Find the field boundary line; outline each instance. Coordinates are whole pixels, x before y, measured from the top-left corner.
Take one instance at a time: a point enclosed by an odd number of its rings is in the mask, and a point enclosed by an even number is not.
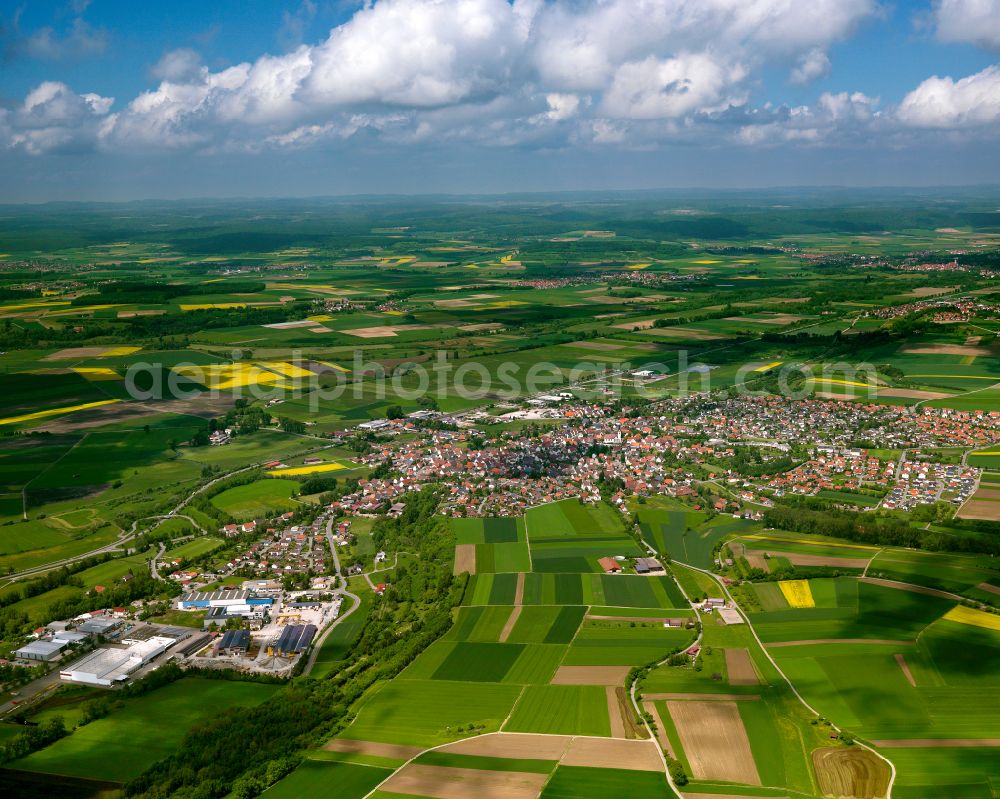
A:
[[[866,565],[861,576],[862,578],[866,578],[868,574],[869,569],[879,554],[885,551],[885,548],[881,548],[875,552],[869,560]]]

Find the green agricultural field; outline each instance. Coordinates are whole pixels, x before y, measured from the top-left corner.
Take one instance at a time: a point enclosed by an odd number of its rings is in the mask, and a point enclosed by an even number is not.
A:
[[[456,536],[456,544],[507,544],[525,541],[523,519],[508,517],[494,517],[456,518],[449,518],[449,523]]]
[[[297,504],[292,496],[299,488],[299,482],[285,479],[266,479],[228,489],[213,497],[211,501],[214,506],[235,518],[244,520],[271,515],[296,508]]]
[[[185,678],[144,696],[127,701],[125,707],[89,724],[46,748],[13,763],[12,767],[21,770],[116,782],[126,781],[136,776],[155,762],[174,751],[189,728],[198,721],[211,718],[226,708],[253,706],[265,701],[277,690],[277,686],[192,678]]]
[[[762,640],[768,642],[826,639],[877,639],[914,640],[921,630],[949,610],[956,603],[939,597],[862,582],[856,584],[856,601],[852,604],[854,593],[853,578],[839,578],[835,581],[809,581],[810,585],[832,583],[835,588],[836,607],[795,608],[750,614],[750,618]]]
[[[652,799],[665,799],[672,795],[667,785],[665,777],[662,773],[614,769],[560,766],[543,790],[540,799],[606,799],[613,796],[632,797],[642,797]]]
[[[451,640],[482,642],[498,642],[500,635],[510,616],[512,608],[507,605],[501,606],[482,606],[460,609],[456,623],[444,638]]]
[[[176,558],[190,560],[212,552],[226,543],[221,539],[210,536],[204,536],[184,543],[175,548],[166,550],[160,560],[167,562]]]
[[[983,582],[1000,579],[1000,565],[991,557],[910,550],[886,549],[876,555],[869,568],[869,575],[916,584],[957,593],[963,593]]]
[[[509,543],[486,543],[476,544],[476,572],[481,574],[488,573],[504,573],[529,571],[531,567],[529,551],[526,543],[516,541]]]
[[[523,645],[519,644],[472,642],[457,643],[448,656],[432,675],[433,680],[456,680],[484,682],[501,682],[519,657],[523,649]]]
[[[605,689],[599,686],[540,685],[526,687],[504,728],[504,731],[574,735],[611,736]]]
[[[893,796],[902,799],[936,799],[940,797],[959,799],[993,799],[996,795],[995,787],[1000,780],[1000,766],[998,766],[995,748],[914,748],[888,750],[884,752],[893,762],[897,770],[897,779],[893,789]]]
[[[692,510],[666,509],[637,505],[641,533],[645,540],[662,554],[669,555],[672,559],[704,569],[711,568],[713,561],[713,553],[718,543],[735,534],[747,532],[755,527],[753,523],[731,517],[719,516],[707,521],[704,513]]]
[[[508,640],[529,643],[564,644],[569,643],[576,634],[585,613],[586,608],[569,606],[557,607],[541,606],[537,607],[525,606],[521,611],[517,621],[510,634]]]
[[[359,636],[373,604],[373,596],[371,592],[360,594],[360,606],[345,620],[339,623],[323,642],[310,675],[318,679],[322,678],[331,673],[344,658]],[[341,615],[348,613],[352,599],[345,597],[341,611]]]
[[[455,728],[474,724],[480,728],[480,732],[496,731],[509,713],[521,691],[519,686],[472,682],[457,682],[438,680],[396,680],[382,686],[361,705],[356,719],[344,733],[342,737],[430,747],[465,736]]]
[[[624,528],[621,518],[605,503],[588,505],[575,500],[565,500],[529,509],[525,516],[525,523],[531,542],[547,541],[551,539],[586,539],[591,537],[606,538],[624,537]]]
[[[271,787],[262,795],[268,799],[298,799],[305,796],[316,797],[328,794],[334,785],[338,799],[363,799],[373,788],[391,775],[392,771],[388,769],[358,764],[306,759],[293,772]]]
[[[640,666],[661,660],[692,643],[695,636],[693,632],[685,629],[665,628],[660,621],[636,621],[586,620],[576,636],[565,658],[565,664],[585,666],[612,665]]]

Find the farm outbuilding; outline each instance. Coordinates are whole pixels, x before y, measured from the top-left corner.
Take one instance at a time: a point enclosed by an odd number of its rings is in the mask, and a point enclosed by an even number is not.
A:
[[[620,563],[613,558],[609,557],[604,557],[599,559],[598,563],[604,572],[610,574],[622,572],[622,567]]]
[[[637,574],[661,574],[665,571],[663,566],[657,559],[650,557],[636,559],[635,570]]]

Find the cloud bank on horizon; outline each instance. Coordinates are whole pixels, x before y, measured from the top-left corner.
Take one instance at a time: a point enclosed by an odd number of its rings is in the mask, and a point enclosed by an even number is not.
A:
[[[832,51],[886,11],[876,0],[378,0],[367,2],[315,44],[302,42],[306,20],[316,12],[313,0],[286,12],[278,38],[286,50],[226,66],[208,66],[197,49],[185,46],[166,51],[150,71],[155,86],[132,97],[109,97],[55,74],[0,110],[0,147],[34,157],[53,153],[250,152],[305,149],[354,140],[392,146],[455,142],[488,148],[654,148],[675,143],[756,147],[878,141],[896,148],[932,137],[987,140],[1000,132],[1000,63],[966,74],[929,74],[896,98],[879,98],[864,90],[816,92],[810,102],[794,104],[763,99],[767,75],[780,73],[785,84],[806,91],[835,67]],[[933,0],[920,20],[937,41],[1000,54],[1000,0]],[[83,22],[87,2],[76,2],[76,16],[64,35],[44,27],[20,42],[23,51],[56,63],[63,52],[90,53],[106,48],[109,32]]]

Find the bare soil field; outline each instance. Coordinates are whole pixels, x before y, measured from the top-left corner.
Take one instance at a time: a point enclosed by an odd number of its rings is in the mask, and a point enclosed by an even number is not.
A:
[[[980,487],[975,493],[972,498],[974,500],[982,499],[989,500],[995,500],[1000,499],[1000,489],[994,489],[984,488]]]
[[[662,771],[664,766],[651,741],[632,741],[597,738],[576,737],[571,742],[561,761],[562,765],[646,771]]]
[[[758,324],[787,325],[800,321],[805,318],[799,315],[787,314],[777,314],[767,318],[762,318],[748,319],[744,317],[728,317],[726,318],[735,321],[745,321]]]
[[[756,685],[760,682],[747,648],[725,648],[725,655],[729,684],[735,686]]]
[[[971,499],[965,503],[962,507],[956,514],[957,517],[965,519],[974,519],[992,521],[1000,521],[1000,502],[993,500],[979,500]]]
[[[765,551],[772,557],[785,557],[794,565],[811,566],[824,566],[863,569],[869,558],[859,558],[813,555],[795,552],[788,552],[772,550]],[[752,555],[763,559],[764,550],[746,550],[746,556],[749,563]]]
[[[993,585],[989,583],[984,582],[976,586],[976,587],[989,593],[1000,595],[1000,587]]]
[[[41,359],[45,361],[80,359],[97,357],[114,348],[110,346],[85,346],[81,347],[74,347],[62,349]]]
[[[503,325],[496,323],[476,323],[459,326],[459,329],[466,332],[478,332],[488,330],[501,328]]]
[[[749,741],[736,704],[732,702],[706,701],[667,701],[667,708],[676,726],[681,743],[694,777],[698,779],[731,781],[751,785],[762,785],[752,754]]]
[[[476,574],[476,551],[475,544],[458,544],[456,547],[455,560],[453,572],[455,575],[465,572],[472,574]]]
[[[897,398],[925,399],[930,400],[947,398],[954,395],[949,393],[924,390],[893,388],[879,388],[878,395]]]
[[[651,715],[655,724],[657,742],[663,751],[669,756],[674,757],[663,723],[658,710],[653,701],[643,701],[642,704],[644,710]]]
[[[724,336],[697,329],[677,327],[671,328],[656,328],[649,331],[651,333],[659,336],[672,337],[681,337],[699,341],[710,341],[719,340],[725,338]]]
[[[895,658],[905,677],[912,687],[916,687],[916,682],[903,654],[896,654]]]
[[[760,799],[756,797],[743,794],[721,794],[687,793],[683,793],[684,799]],[[771,799],[790,799],[786,796],[776,796]]]
[[[357,754],[407,760],[415,757],[422,752],[423,748],[394,744],[337,738],[328,742],[323,746],[323,750],[345,753]]]
[[[37,430],[58,434],[107,425],[119,421],[159,415],[165,413],[173,413],[212,418],[223,414],[235,405],[235,397],[231,395],[213,397],[204,395],[188,400],[168,400],[142,403],[134,402],[122,402],[76,412],[70,417],[57,418],[38,426]]]
[[[432,325],[385,325],[383,326],[374,326],[362,328],[347,329],[340,331],[344,334],[350,335],[361,338],[395,337],[399,331],[409,331],[430,329]]]
[[[922,297],[943,294],[955,291],[958,287],[918,287],[909,292],[909,296]]]
[[[902,352],[908,354],[941,354],[963,356],[991,356],[992,350],[986,347],[966,345],[944,344],[935,344],[937,345],[915,346],[910,346],[902,348]]]
[[[626,733],[626,727],[615,686],[609,685],[605,687],[611,733],[612,738],[619,739],[624,739],[628,737]]]
[[[623,685],[630,669],[628,666],[560,666],[551,680],[551,684],[558,685],[595,685],[616,686]]]
[[[523,601],[524,588],[525,584],[525,573],[521,572],[518,574],[515,593],[514,602],[515,605],[521,605]]]
[[[438,799],[468,799],[471,795],[480,799],[535,799],[548,779],[548,774],[482,770],[478,769],[452,768],[411,763],[391,776],[381,787],[385,791]]]
[[[628,331],[645,330],[649,330],[653,328],[655,320],[643,320],[616,324],[611,327]]]
[[[860,799],[874,799],[885,796],[888,789],[890,770],[887,764],[870,751],[858,746],[850,747],[830,747],[813,750],[813,763],[822,792],[827,795]]]
[[[763,551],[747,549],[745,545],[741,543],[734,542],[729,544],[730,549],[734,557],[744,557],[751,568],[758,569],[766,573],[770,571],[767,561],[764,557]]]
[[[676,693],[644,693],[643,700],[658,701],[664,700],[671,701],[688,701],[701,703],[705,702],[722,701],[728,702],[735,701],[755,701],[760,700],[760,696],[755,694],[698,694]]]
[[[573,740],[572,736],[507,733],[491,733],[461,741],[442,747],[438,751],[469,755],[477,755],[513,759],[530,758],[548,760],[560,760]]]
[[[509,616],[499,636],[498,641],[502,643],[506,642],[510,635],[522,611],[522,606],[519,604],[513,607]]]
[[[602,351],[614,351],[620,349],[620,345],[607,342],[591,341],[578,341],[576,342],[572,342],[567,346]]]

